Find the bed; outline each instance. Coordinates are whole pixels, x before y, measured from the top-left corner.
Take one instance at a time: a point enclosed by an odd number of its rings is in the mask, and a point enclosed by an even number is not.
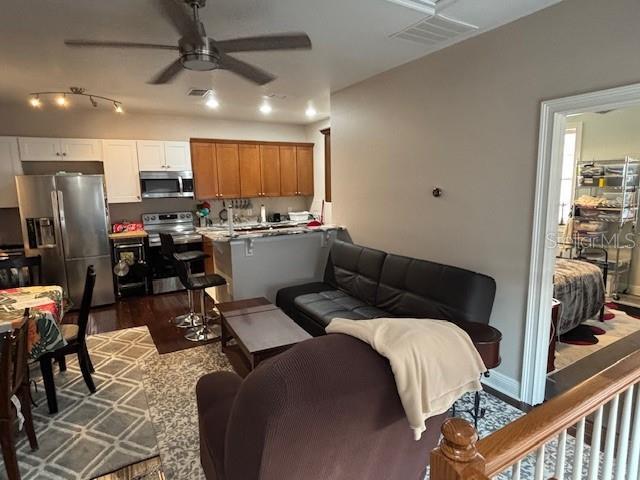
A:
[[[573,329],[585,321],[596,316],[602,310],[605,300],[605,288],[602,270],[598,266],[588,262],[578,260],[562,258],[556,258],[554,277],[554,297],[562,303],[560,317],[558,323],[558,336]]]

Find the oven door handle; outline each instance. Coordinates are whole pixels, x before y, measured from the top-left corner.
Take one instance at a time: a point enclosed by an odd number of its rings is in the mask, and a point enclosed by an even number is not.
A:
[[[136,248],[136,247],[140,248],[144,247],[144,244],[140,243],[135,243],[137,244],[123,244],[115,245],[114,249],[115,248],[117,249]]]

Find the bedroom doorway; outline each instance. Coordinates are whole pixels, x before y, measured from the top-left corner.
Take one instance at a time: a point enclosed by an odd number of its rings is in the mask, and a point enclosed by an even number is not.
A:
[[[640,84],[542,102],[530,273],[521,390],[521,401],[534,405],[562,391],[590,376],[585,360],[614,361],[615,354],[624,356],[622,337],[636,333],[640,342],[640,319],[634,318],[640,311],[629,305],[640,291],[634,283],[640,284],[640,249],[634,259],[640,192]],[[561,303],[554,302],[554,296],[560,297]],[[607,348],[615,342],[617,348]]]

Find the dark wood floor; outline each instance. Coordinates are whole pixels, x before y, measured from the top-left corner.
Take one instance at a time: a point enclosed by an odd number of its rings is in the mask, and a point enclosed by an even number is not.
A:
[[[92,309],[88,326],[88,335],[135,327],[147,326],[159,353],[163,354],[193,347],[194,343],[184,339],[185,330],[175,327],[172,321],[175,316],[182,315],[188,311],[187,293],[183,292],[137,297],[126,298],[118,301],[112,305]],[[74,323],[78,320],[76,312],[70,312],[63,318],[63,323]],[[211,309],[214,305],[207,296],[206,308]]]

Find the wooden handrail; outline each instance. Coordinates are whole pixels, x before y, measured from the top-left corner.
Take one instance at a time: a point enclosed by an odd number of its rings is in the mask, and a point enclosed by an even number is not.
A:
[[[448,419],[442,427],[443,438],[439,447],[431,455],[431,480],[441,480],[481,478],[477,474],[490,478],[500,473],[582,419],[596,411],[600,407],[640,380],[640,351],[636,351],[618,362],[579,384],[568,391],[531,410],[530,412],[476,443],[473,439],[476,431],[469,433],[466,421],[459,419]],[[451,445],[475,451],[475,460],[470,462],[460,459]],[[449,473],[457,472],[456,476]]]

